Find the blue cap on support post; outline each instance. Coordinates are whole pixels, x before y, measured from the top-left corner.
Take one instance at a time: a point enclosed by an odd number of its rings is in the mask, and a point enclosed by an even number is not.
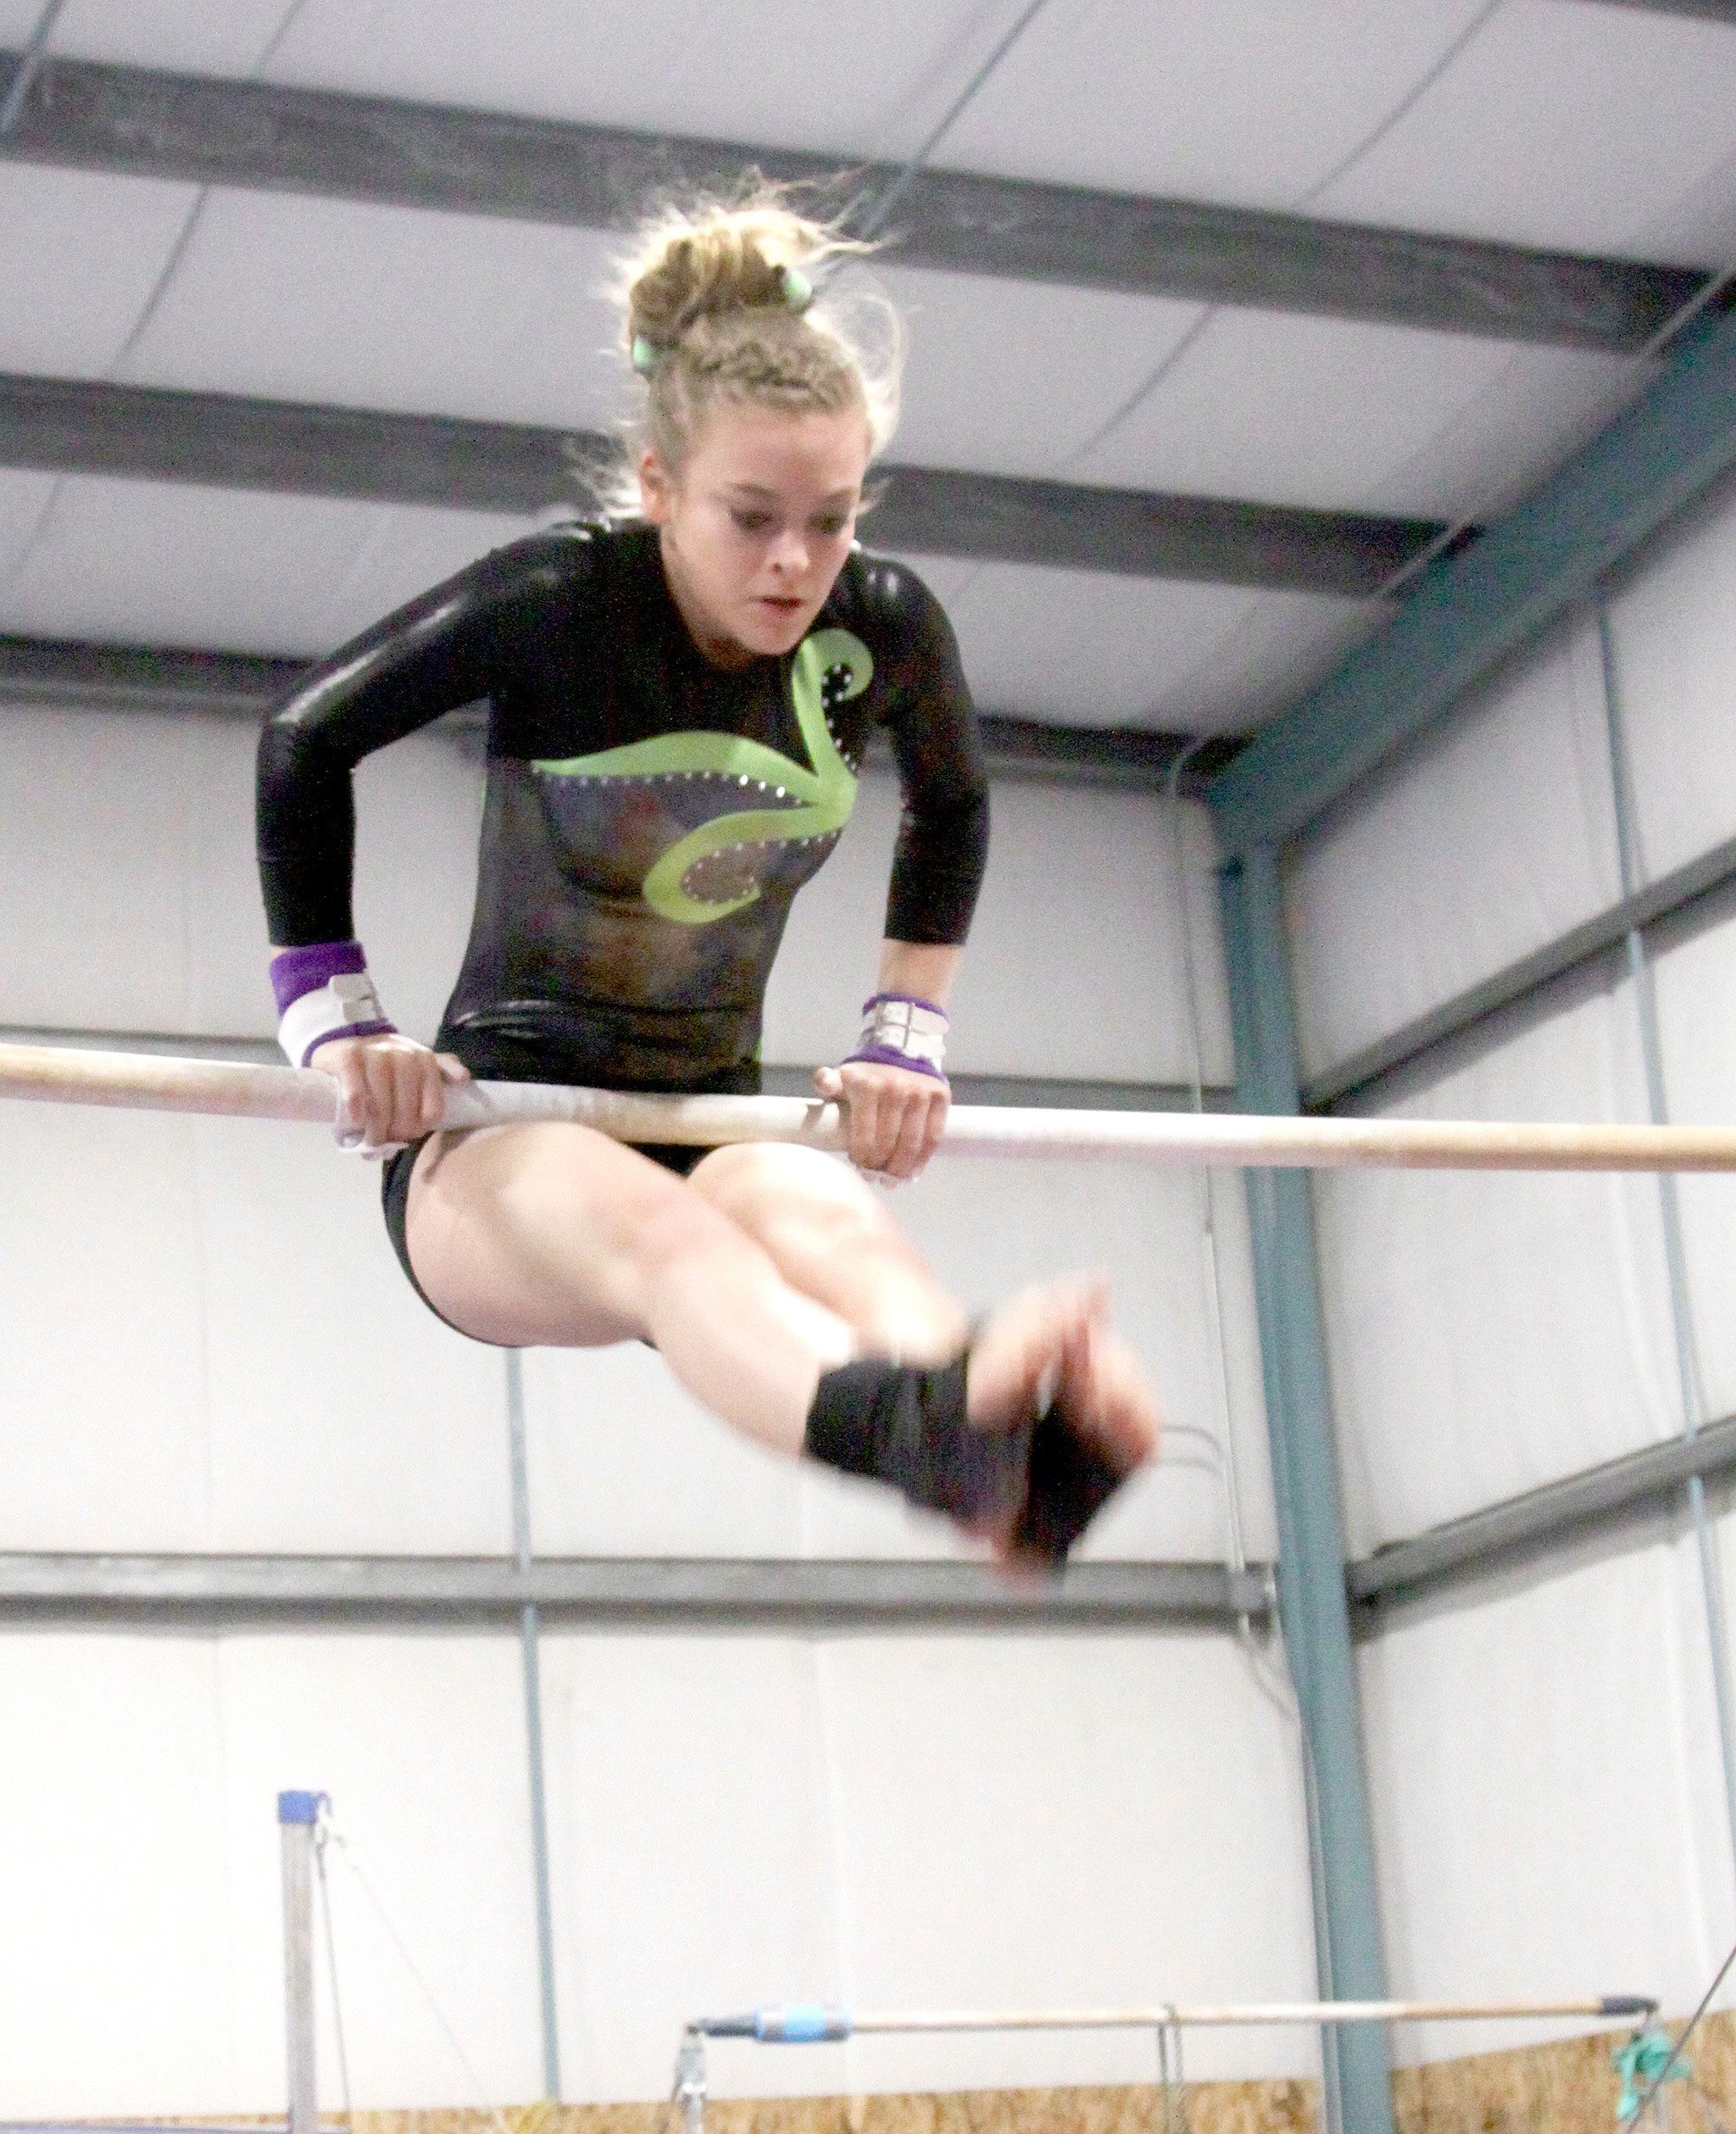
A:
[[[277,1819],[282,1825],[310,1825],[317,1823],[320,1809],[330,1806],[330,1797],[324,1792],[291,1790],[279,1792]]]
[[[804,2043],[846,2041],[852,2034],[851,2020],[843,2010],[814,2005],[795,2004],[757,2011],[755,2036],[762,2042]]]

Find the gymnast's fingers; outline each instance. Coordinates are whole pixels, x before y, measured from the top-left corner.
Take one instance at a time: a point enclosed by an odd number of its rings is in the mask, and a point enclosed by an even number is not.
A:
[[[369,1151],[403,1143],[419,1132],[422,1078],[419,1065],[398,1039],[383,1038],[365,1045],[364,1065],[367,1094],[363,1147]]]
[[[857,1168],[871,1172],[883,1169],[882,1143],[886,1128],[876,1076],[847,1067],[841,1071],[848,1155]]]
[[[946,1089],[932,1078],[893,1070],[901,1077],[897,1089],[899,1112],[895,1138],[883,1167],[894,1178],[909,1180],[920,1173],[938,1145],[945,1116]]]
[[[316,1046],[309,1057],[308,1065],[331,1078],[337,1086],[336,1128],[340,1142],[352,1147],[364,1137],[367,1092],[362,1040],[337,1039]]]

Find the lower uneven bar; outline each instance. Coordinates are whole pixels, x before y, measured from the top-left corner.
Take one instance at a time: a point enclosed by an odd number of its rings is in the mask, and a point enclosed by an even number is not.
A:
[[[720,2038],[745,2038],[765,2043],[834,2042],[862,2035],[1307,2025],[1494,2020],[1582,2020],[1650,2021],[1660,2004],[1654,1997],[1632,1994],[1606,1995],[1535,2002],[1493,2000],[1467,2003],[1394,1999],[1266,2003],[1164,2004],[1104,2009],[863,2012],[802,2005],[765,2008],[742,2015],[696,2020],[687,2026],[690,2033]]]
[[[1144,1161],[1160,1164],[1272,1167],[1365,1167],[1524,1170],[1736,1171],[1736,1129],[1678,1126],[1401,1120],[957,1106],[948,1119],[945,1149],[982,1155]],[[0,1096],[154,1111],[332,1124],[335,1092],[329,1077],[308,1070],[22,1045],[0,1045]],[[448,1091],[444,1124],[461,1128],[533,1120],[570,1120],[623,1139],[705,1146],[752,1141],[790,1142],[837,1152],[845,1144],[838,1107],[799,1098],[645,1095],[529,1084],[472,1083]]]

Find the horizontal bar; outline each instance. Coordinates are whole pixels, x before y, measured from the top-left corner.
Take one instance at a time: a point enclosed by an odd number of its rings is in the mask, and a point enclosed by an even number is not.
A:
[[[1347,1567],[1347,1586],[1351,1600],[1373,1614],[1380,1605],[1416,1600],[1474,1569],[1491,1568],[1502,1561],[1672,1497],[1688,1480],[1736,1472],[1736,1417],[1708,1425],[1691,1437],[1676,1437],[1527,1492],[1384,1547]]]
[[[957,1073],[949,1075],[954,1100],[967,1104],[1058,1109],[1089,1108],[1138,1112],[1196,1109],[1193,1084]],[[183,1059],[195,1045],[203,1056],[275,1067],[283,1056],[275,1039],[259,1036],[218,1036],[207,1034],[97,1031],[0,1024],[0,1047],[18,1044],[103,1051],[123,1049]],[[762,1068],[765,1088],[769,1094],[809,1099],[815,1069],[812,1065],[765,1064]],[[1199,1108],[1216,1112],[1228,1109],[1234,1095],[1233,1085],[1208,1083],[1199,1090]]]
[[[516,1628],[522,1607],[533,1605],[546,1623],[626,1628],[1038,1629],[1084,1632],[1164,1627],[1237,1630],[1245,1619],[1264,1626],[1273,1609],[1271,1568],[1188,1562],[1071,1563],[1054,1579],[1010,1580],[976,1564],[932,1561],[539,1557],[524,1574],[511,1557],[175,1555],[0,1552],[0,1621],[52,1620],[91,1625],[142,1621],[188,1627],[308,1621],[357,1629],[473,1625]]]
[[[815,185],[841,204],[876,196],[904,175],[893,167],[752,143],[676,137],[252,81],[196,77],[53,57],[32,81],[0,153],[15,159],[199,183],[292,192],[580,227],[620,228],[652,199],[697,187],[732,191],[750,167],[775,180]],[[1700,270],[1201,203],[929,168],[910,176],[887,234],[887,257],[910,265],[1210,304],[1227,304],[1621,352],[1640,348],[1704,286]],[[14,77],[18,55],[0,53],[0,98]]]
[[[573,468],[610,455],[610,440],[592,432],[52,377],[0,373],[0,465],[47,471],[528,515],[579,502],[581,488]],[[885,493],[863,528],[875,545],[907,553],[1245,586],[1345,599],[1369,598],[1439,534],[1434,521],[1199,498],[884,463],[875,471]]]
[[[1161,1164],[1255,1168],[1401,1167],[1438,1170],[1736,1171],[1736,1129],[1699,1127],[1303,1117],[957,1106],[949,1116],[944,1147],[982,1156],[1146,1161]],[[0,1098],[332,1125],[335,1099],[331,1079],[313,1070],[25,1045],[0,1045]],[[618,1139],[698,1147],[771,1140],[842,1152],[846,1134],[839,1107],[797,1097],[651,1095],[531,1084],[471,1082],[448,1089],[442,1124],[453,1129],[549,1119],[587,1125]]]
[[[759,2009],[748,2015],[698,2020],[687,2025],[690,2033],[772,2043],[838,2042],[852,2036],[912,2034],[1344,2024],[1371,2022],[1569,2019],[1648,2020],[1660,2005],[1653,1996],[1611,1994],[1572,1999],[1531,2002],[1499,2000],[1466,2003],[1394,1999],[1212,2004],[1158,2003],[1129,2009],[849,2014],[843,2009],[803,2007]]]
[[[1363,1048],[1310,1082],[1303,1091],[1304,1109],[1316,1112],[1366,1094],[1386,1078],[1416,1065],[1428,1055],[1620,948],[1630,931],[1646,929],[1678,915],[1736,880],[1736,838],[1622,900],[1377,1042]]]

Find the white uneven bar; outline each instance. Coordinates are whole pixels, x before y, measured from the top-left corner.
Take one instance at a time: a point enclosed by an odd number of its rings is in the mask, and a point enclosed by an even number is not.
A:
[[[1708,1127],[1332,1118],[958,1106],[949,1117],[947,1149],[985,1156],[1136,1160],[1171,1166],[1614,1171],[1736,1171],[1736,1130]],[[332,1081],[314,1070],[50,1046],[0,1043],[0,1097],[203,1115],[332,1124],[335,1108]],[[550,1120],[585,1123],[620,1139],[705,1146],[776,1140],[836,1151],[844,1147],[840,1111],[817,1100],[770,1096],[654,1096],[531,1084],[472,1083],[450,1090],[442,1123],[455,1128]]]
[[[1096,2029],[1130,2029],[1369,2022],[1545,2019],[1631,2018],[1653,2011],[1657,2004],[1644,1996],[1611,1996],[1588,1999],[1530,2003],[1501,2002],[1465,2003],[1396,2000],[1172,2006],[1102,2010],[954,2013],[861,2014],[849,2019],[854,2034]]]

